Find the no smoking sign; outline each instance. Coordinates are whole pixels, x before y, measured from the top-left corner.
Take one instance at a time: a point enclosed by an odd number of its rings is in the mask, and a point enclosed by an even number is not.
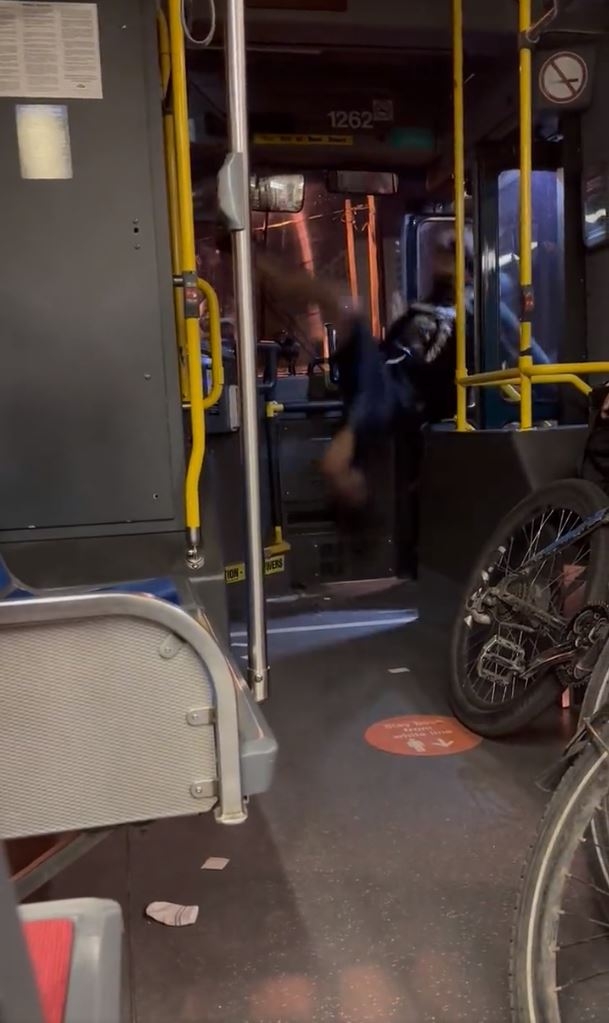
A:
[[[543,104],[550,107],[580,107],[589,101],[590,72],[588,62],[582,54],[572,51],[557,51],[545,57],[539,67],[537,79],[540,98]]]

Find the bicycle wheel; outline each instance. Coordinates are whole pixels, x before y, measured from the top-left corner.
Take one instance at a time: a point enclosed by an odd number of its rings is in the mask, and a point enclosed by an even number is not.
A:
[[[528,572],[522,567],[539,551],[580,525],[586,518],[599,512],[609,503],[605,493],[588,481],[568,480],[554,483],[527,497],[504,518],[483,549],[470,576],[452,634],[450,674],[450,701],[456,716],[471,730],[488,737],[506,736],[520,729],[550,706],[558,691],[554,672],[526,676],[526,669],[546,650],[555,644],[561,630],[584,603],[602,603],[607,587],[605,574],[609,558],[609,532],[602,528],[548,557]],[[544,631],[531,609],[554,621],[554,635]],[[507,598],[529,610],[525,612],[506,607]],[[501,597],[485,598],[491,591]]]
[[[589,847],[590,867],[595,876],[599,886],[604,886],[609,892],[609,802],[605,801],[592,822],[590,835],[592,840]],[[584,696],[580,712],[580,727],[602,710],[609,701],[609,641],[604,647],[595,666]],[[609,921],[609,900],[603,908],[606,916]]]
[[[609,896],[590,873],[586,847],[590,842],[591,826],[609,792],[609,725],[599,731],[600,742],[592,741],[565,776],[549,804],[523,878],[513,934],[510,973],[513,1020],[517,1023],[605,1023],[609,1008],[609,926],[599,909],[599,901]]]

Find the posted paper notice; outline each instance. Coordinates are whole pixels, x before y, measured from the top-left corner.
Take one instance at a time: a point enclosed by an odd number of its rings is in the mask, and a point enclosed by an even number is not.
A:
[[[34,0],[0,0],[0,97],[67,99],[103,99],[97,3],[34,2]]]

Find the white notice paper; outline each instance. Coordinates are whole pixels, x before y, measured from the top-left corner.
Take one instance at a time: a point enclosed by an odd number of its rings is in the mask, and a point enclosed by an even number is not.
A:
[[[97,5],[93,3],[36,2],[31,0],[0,0],[0,97],[83,99],[102,99],[102,85]]]
[[[33,180],[65,180],[73,177],[70,139],[67,106],[61,105],[28,103],[16,105],[17,129],[21,174],[24,179]]]

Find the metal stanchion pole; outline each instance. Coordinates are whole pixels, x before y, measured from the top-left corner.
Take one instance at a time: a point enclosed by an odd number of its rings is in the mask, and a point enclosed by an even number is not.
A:
[[[248,669],[249,681],[257,700],[264,700],[268,694],[268,672],[264,585],[264,562],[260,492],[258,412],[255,319],[252,274],[249,198],[249,176],[245,37],[243,0],[226,0],[225,48],[228,100],[228,117],[231,149],[219,178],[220,204],[232,233],[238,338],[238,352],[242,414],[241,432],[246,501],[246,569],[249,613],[248,630]]]

